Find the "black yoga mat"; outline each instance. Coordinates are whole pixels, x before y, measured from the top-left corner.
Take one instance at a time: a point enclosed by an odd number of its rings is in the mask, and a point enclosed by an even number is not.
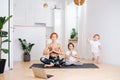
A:
[[[37,63],[39,64],[32,64],[29,68],[35,67],[39,68],[52,69],[63,69],[61,68],[69,69],[73,68],[78,69],[82,68],[80,69],[87,68],[99,68],[99,67],[92,63],[85,63],[82,65],[77,66],[79,65],[71,65],[67,66],[69,65],[64,65],[61,67],[51,67],[47,68],[49,67],[44,67],[44,64],[43,64]]]

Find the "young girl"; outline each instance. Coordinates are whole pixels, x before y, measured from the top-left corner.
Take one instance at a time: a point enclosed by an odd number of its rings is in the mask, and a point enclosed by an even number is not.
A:
[[[100,35],[99,34],[95,34],[93,37],[93,40],[89,38],[88,39],[89,44],[90,42],[91,47],[91,51],[93,55],[93,61],[99,64],[100,63],[99,60],[100,52],[101,48],[101,44],[99,40],[100,40]]]
[[[69,43],[68,46],[68,50],[65,54],[66,61],[66,65],[82,65],[84,64],[80,62],[80,59],[77,53],[74,49],[74,44],[73,43]]]

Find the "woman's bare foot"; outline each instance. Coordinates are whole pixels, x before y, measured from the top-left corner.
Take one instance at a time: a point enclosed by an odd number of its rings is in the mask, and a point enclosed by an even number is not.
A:
[[[45,63],[44,67],[53,67],[50,65],[46,65]]]
[[[45,64],[44,67],[53,67],[55,65],[52,63],[50,64]]]

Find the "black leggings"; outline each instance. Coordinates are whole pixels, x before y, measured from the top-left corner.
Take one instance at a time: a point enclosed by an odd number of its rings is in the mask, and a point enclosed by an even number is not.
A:
[[[49,59],[45,58],[46,57],[41,57],[40,60],[42,62],[45,64],[48,64],[53,63],[55,67],[56,66],[59,66],[64,64],[65,63],[65,59],[64,58],[60,59],[59,56],[53,57],[50,56]]]

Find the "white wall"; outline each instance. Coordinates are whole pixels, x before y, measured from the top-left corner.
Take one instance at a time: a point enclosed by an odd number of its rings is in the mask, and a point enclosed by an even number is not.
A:
[[[99,33],[101,35],[102,51],[101,55],[101,59],[103,62],[113,64],[118,65],[120,66],[120,38],[119,33],[120,35],[120,4],[119,6],[120,2],[119,0],[88,0],[87,3],[87,15],[86,13],[87,19],[86,18],[87,22],[86,24],[88,25],[86,26],[87,28],[87,36],[89,35],[93,35],[95,33]]]
[[[18,38],[25,39],[28,41],[26,42],[33,43],[35,44],[32,49],[30,55],[31,53],[31,60],[40,60],[41,55],[42,57],[43,48],[44,50],[46,43],[46,39],[45,41],[46,37],[46,31],[45,27],[35,26],[16,26],[14,30],[14,36],[13,34],[14,40],[13,46],[14,52],[13,50],[14,54],[14,61],[23,61],[23,50],[22,49],[19,41]]]
[[[58,33],[57,34],[59,35],[57,42],[58,41],[61,45],[63,41],[63,35],[61,35],[62,31],[62,10],[60,9],[54,9],[54,24],[55,28],[54,26],[54,31]]]

